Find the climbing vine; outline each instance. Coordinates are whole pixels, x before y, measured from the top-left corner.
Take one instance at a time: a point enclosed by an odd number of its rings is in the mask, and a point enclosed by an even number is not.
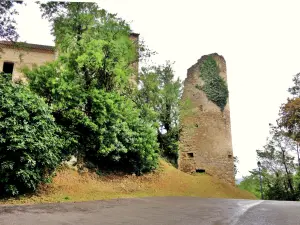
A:
[[[219,70],[218,66],[216,62],[213,58],[212,56],[208,56],[201,65],[200,68],[200,76],[203,80],[204,81],[204,85],[202,87],[198,85],[196,85],[196,89],[197,88],[204,91],[209,100],[213,102],[223,111],[227,103],[228,93],[229,95],[228,88],[226,82],[219,74]]]

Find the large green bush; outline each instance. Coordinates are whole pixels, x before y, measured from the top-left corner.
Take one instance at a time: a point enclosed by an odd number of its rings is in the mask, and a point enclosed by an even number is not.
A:
[[[91,94],[93,100],[92,109],[92,115],[93,121],[98,127],[96,134],[97,140],[93,143],[96,148],[91,148],[90,152],[86,152],[86,157],[98,165],[98,167],[110,170],[120,170],[128,172],[134,172],[138,174],[150,171],[156,168],[158,161],[158,146],[156,129],[149,123],[140,118],[140,112],[132,101],[123,97],[116,93],[111,93],[100,90],[94,90]]]
[[[158,140],[160,145],[161,153],[162,157],[166,158],[169,161],[176,167],[178,166],[178,159],[179,155],[178,151],[179,147],[179,132],[178,127],[174,127],[176,128],[171,129],[167,132],[163,134],[161,132],[158,136]]]
[[[82,87],[76,77],[76,73],[73,73],[73,78],[68,71],[58,71],[56,65],[52,63],[42,66],[31,71],[24,71],[29,78],[29,85],[32,91],[47,99],[48,104],[52,106],[54,116],[57,124],[62,130],[62,136],[69,141],[66,144],[62,155],[65,159],[67,155],[75,154],[82,160],[91,162],[101,169],[114,171],[134,172],[138,174],[150,171],[156,168],[158,161],[158,148],[156,127],[150,122],[142,119],[142,113],[133,101],[120,95],[116,92],[109,92],[103,89],[91,87],[87,90]]]
[[[39,183],[47,181],[50,177],[52,172],[60,162],[60,150],[62,146],[62,142],[58,135],[59,131],[55,123],[47,104],[38,96],[30,91],[27,87],[21,84],[12,84],[10,75],[0,74],[0,195],[15,195],[36,190]]]

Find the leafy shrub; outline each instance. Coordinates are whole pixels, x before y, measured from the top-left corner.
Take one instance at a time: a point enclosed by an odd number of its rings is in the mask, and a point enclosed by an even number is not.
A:
[[[158,147],[156,130],[151,122],[146,122],[142,117],[141,112],[133,102],[133,101],[120,96],[117,92],[107,92],[106,90],[93,87],[86,89],[81,86],[80,78],[76,78],[76,73],[70,73],[65,70],[59,71],[55,64],[49,64],[30,71],[28,70],[24,72],[29,78],[29,85],[32,91],[47,99],[47,103],[53,108],[53,115],[58,125],[62,130],[62,137],[68,141],[65,146],[62,156],[66,159],[69,154],[76,154],[81,160],[85,160],[85,163],[90,162],[101,169],[141,173],[153,170],[156,166],[158,161]]]
[[[251,175],[244,177],[243,178],[243,179],[238,186],[240,189],[248,191],[252,193],[258,198],[262,197],[261,196],[260,191],[260,185],[259,176],[252,174]],[[265,189],[266,188],[262,189],[265,190]]]
[[[94,129],[94,124],[92,124],[90,120],[83,111],[86,98],[86,94],[81,85],[82,81],[76,75],[76,73],[72,73],[65,69],[61,69],[61,64],[56,61],[35,68],[31,70],[28,68],[23,69],[23,72],[27,77],[29,81],[29,88],[35,93],[44,98],[46,102],[52,109],[52,115],[54,116],[56,124],[61,128],[61,136],[65,141],[61,157],[62,156],[64,160],[68,160],[71,155],[78,155],[86,146],[90,141],[88,139],[90,131]]]
[[[60,151],[63,143],[58,134],[59,130],[55,124],[54,119],[48,106],[42,99],[33,93],[25,86],[21,84],[13,84],[11,81],[11,75],[4,74],[0,74],[0,194],[9,195],[16,195],[36,190],[39,183],[47,181],[56,167],[60,162]]]
[[[119,170],[127,172],[134,172],[138,174],[150,171],[156,168],[158,161],[158,146],[156,129],[152,127],[149,123],[140,118],[140,112],[132,101],[123,97],[116,93],[111,93],[100,90],[94,90],[91,94],[93,100],[92,107],[92,115],[93,121],[98,127],[96,134],[96,142],[93,143],[95,147],[91,148],[90,152],[86,152],[86,157],[101,168],[112,170]]]
[[[177,127],[175,127],[168,131],[167,133],[161,134],[158,135],[159,143],[160,143],[161,155],[171,162],[173,166],[177,167],[178,165],[178,158],[179,154],[178,151],[179,145],[178,147],[179,140],[178,142],[179,136],[179,131]]]
[[[228,88],[226,82],[219,74],[219,70],[218,66],[216,62],[213,58],[212,56],[208,56],[201,65],[200,68],[200,77],[203,79],[204,83],[203,87],[196,86],[198,87],[195,87],[202,90],[205,92],[208,99],[216,104],[223,111],[227,103],[228,95],[229,95],[228,90]]]
[[[158,144],[159,142],[161,156],[172,163],[177,168],[179,132],[179,118],[181,109],[181,101],[180,101],[183,89],[182,90],[183,85],[180,79],[175,79],[172,65],[168,60],[165,65],[155,66],[146,68],[142,68],[142,72],[139,76],[139,87],[136,97],[136,103],[141,110],[144,118],[156,126],[158,137]]]

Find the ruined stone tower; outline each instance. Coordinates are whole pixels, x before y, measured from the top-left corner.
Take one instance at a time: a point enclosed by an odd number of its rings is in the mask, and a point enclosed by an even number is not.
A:
[[[215,53],[204,56],[194,65],[188,69],[188,73],[184,83],[184,90],[182,100],[185,101],[190,102],[188,108],[181,118],[182,130],[180,137],[180,152],[178,164],[179,165],[179,169],[185,172],[204,172],[217,177],[229,183],[234,184],[234,166],[232,146],[229,102],[228,97],[223,110],[215,103],[208,98],[204,89],[202,88],[205,83],[200,74],[200,68],[206,59],[209,57],[215,61],[218,74],[227,82],[226,63],[223,57]]]

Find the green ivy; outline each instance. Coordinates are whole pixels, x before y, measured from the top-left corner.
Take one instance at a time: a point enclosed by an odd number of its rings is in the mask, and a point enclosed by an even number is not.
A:
[[[200,85],[196,85],[196,89],[197,88],[204,91],[209,100],[213,102],[223,111],[227,103],[227,99],[229,94],[228,89],[226,82],[219,74],[219,70],[218,66],[216,62],[213,58],[212,56],[208,56],[201,65],[200,68],[200,76],[203,80],[205,84],[201,87],[198,86]]]

